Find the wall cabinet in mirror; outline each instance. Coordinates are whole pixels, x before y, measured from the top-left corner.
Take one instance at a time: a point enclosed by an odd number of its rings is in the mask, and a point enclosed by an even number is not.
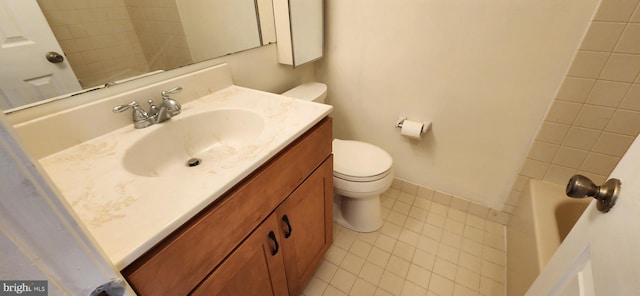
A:
[[[292,65],[296,67],[306,63],[314,61],[322,57],[323,53],[323,0],[273,0],[279,62],[283,64]]]

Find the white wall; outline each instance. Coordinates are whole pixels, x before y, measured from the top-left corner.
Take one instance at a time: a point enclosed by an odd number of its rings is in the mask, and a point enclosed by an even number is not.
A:
[[[536,133],[557,90],[597,6],[598,0],[581,1],[531,0],[512,1],[464,0],[458,1],[426,0],[326,0],[326,54],[319,67],[320,79],[329,85],[328,101],[335,106],[334,116],[335,136],[368,141],[386,149],[393,156],[397,177],[496,208],[502,207]],[[393,126],[400,113],[414,120],[432,119],[434,129],[418,144],[402,138]]]

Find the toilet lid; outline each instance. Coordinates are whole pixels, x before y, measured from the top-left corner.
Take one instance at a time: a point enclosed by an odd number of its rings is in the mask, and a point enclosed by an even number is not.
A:
[[[370,179],[375,176],[384,177],[388,172],[392,165],[392,158],[387,152],[376,146],[368,143],[358,141],[333,139],[334,169],[334,176],[349,180],[358,180],[363,178]]]

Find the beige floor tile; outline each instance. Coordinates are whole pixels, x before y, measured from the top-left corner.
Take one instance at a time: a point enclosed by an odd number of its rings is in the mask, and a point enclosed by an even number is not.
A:
[[[388,236],[384,234],[380,234],[374,244],[374,246],[383,250],[387,252],[392,252],[393,248],[394,248],[397,241],[397,239]]]
[[[401,230],[402,232],[402,227],[389,222],[384,222],[383,226],[379,229],[379,232],[386,235],[396,239],[399,237]]]
[[[393,207],[392,206],[392,210],[399,212],[403,214],[408,215],[410,211],[411,207],[411,205],[400,201],[396,201]]]
[[[479,294],[478,290],[471,289],[462,285],[458,284],[456,284],[454,290],[453,296],[475,296],[479,295]]]
[[[349,250],[349,253],[351,253],[359,257],[363,258],[367,258],[367,257],[373,246],[370,244],[359,239],[356,239]]]
[[[480,282],[481,274],[472,271],[465,268],[459,267],[456,274],[455,282],[475,291],[478,291],[480,287]]]
[[[407,275],[407,279],[415,284],[424,288],[428,288],[429,283],[431,276],[432,272],[424,268],[414,264],[411,264]]]
[[[402,227],[408,217],[407,215],[397,212],[392,210],[386,220],[386,221],[397,225]]]
[[[366,261],[374,264],[382,268],[385,268],[390,257],[390,253],[380,249],[376,247],[373,247]]]
[[[379,283],[378,287],[394,295],[398,295],[400,294],[404,284],[404,278],[397,275],[389,271],[385,271]]]
[[[443,216],[439,214],[431,212],[430,212],[426,220],[427,223],[440,228],[443,228],[445,224],[446,220],[445,216]]]
[[[428,290],[435,293],[440,296],[446,296],[453,295],[455,285],[453,281],[446,278],[437,274],[432,274],[432,275]]]
[[[453,281],[455,278],[457,270],[457,265],[438,257],[437,257],[435,261],[434,267],[432,271],[433,273],[444,277]]]
[[[444,244],[440,244],[438,249],[437,256],[438,257],[448,261],[454,264],[457,264],[460,254],[460,249],[455,248]]]
[[[348,294],[351,289],[357,278],[355,275],[343,269],[339,268],[334,275],[334,276],[330,282],[329,285],[336,288],[341,291]],[[325,293],[326,295],[326,290]]]
[[[365,260],[361,258],[350,253],[348,253],[343,260],[340,266],[340,268],[341,268],[354,274],[359,274],[365,262]]]
[[[500,250],[493,248],[489,246],[485,246],[483,249],[483,253],[482,258],[487,261],[494,263],[503,267],[505,267],[506,260],[505,251]]]
[[[486,277],[482,276],[480,282],[480,294],[484,296],[504,296],[505,294],[505,288],[503,284],[495,281]]]
[[[405,229],[413,231],[417,233],[421,233],[424,225],[424,222],[420,220],[416,219],[412,217],[408,217],[403,227]]]
[[[482,276],[489,278],[495,281],[500,283],[504,283],[505,281],[505,268],[494,263],[489,262],[483,260],[482,265],[481,272]]]
[[[328,250],[324,258],[328,261],[336,265],[339,265],[342,261],[346,255],[347,251],[340,248],[336,246],[332,245]]]
[[[392,255],[389,260],[387,265],[385,269],[403,278],[406,278],[407,274],[408,271],[411,264],[410,262],[399,257],[394,255]]]
[[[433,267],[435,262],[436,256],[433,254],[420,250],[416,250],[412,262],[414,264],[422,267],[429,270],[433,270]]]
[[[443,229],[430,223],[425,223],[424,225],[421,233],[426,236],[431,238],[437,241],[440,241],[442,237],[443,231]],[[429,219],[428,217],[427,220]]]
[[[377,286],[378,285],[383,273],[384,273],[384,269],[371,263],[366,262],[360,272],[359,277]]]
[[[437,254],[439,243],[438,241],[432,238],[425,236],[420,236],[418,241],[417,248],[424,251],[428,252],[432,254]]]
[[[326,290],[324,291],[323,296],[347,296],[347,294],[343,292],[332,286],[328,286]]]
[[[426,295],[427,289],[419,286],[409,281],[405,281],[404,285],[401,291],[401,296],[422,296]]]
[[[443,296],[448,295],[465,296],[469,295],[504,296],[505,268],[505,228],[501,224],[467,213],[464,208],[471,213],[475,204],[469,203],[467,207],[455,206],[433,201],[434,192],[420,187],[415,191],[430,192],[429,198],[421,197],[393,188],[381,195],[384,224],[379,230],[368,233],[359,233],[334,224],[334,243],[301,295],[308,296],[339,296],[343,295],[366,296],[377,295],[382,296],[397,295]],[[397,188],[402,188],[404,182],[400,182]]]
[[[459,267],[465,268],[472,271],[476,273],[480,273],[481,271],[482,259],[480,258],[465,252],[461,252],[458,264]]]
[[[354,284],[349,294],[351,296],[369,296],[374,295],[375,292],[377,288],[378,287],[362,279],[358,278]]]
[[[328,261],[324,260],[322,260],[324,261],[320,264],[315,273],[314,276],[326,282],[330,282],[333,276],[337,270],[338,266]]]
[[[322,296],[328,285],[328,283],[319,279],[316,277],[312,277],[312,278],[305,288],[303,292],[304,296]]]
[[[408,261],[411,261],[415,252],[416,248],[406,243],[400,241],[398,242],[397,242],[392,253],[392,254],[402,258]]]
[[[417,244],[420,236],[419,234],[409,230],[403,229],[402,229],[398,238],[399,241],[403,242],[415,247]]]

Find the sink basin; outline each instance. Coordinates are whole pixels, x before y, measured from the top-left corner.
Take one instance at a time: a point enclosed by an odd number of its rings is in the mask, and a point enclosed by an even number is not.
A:
[[[264,130],[265,122],[261,115],[249,110],[237,109],[219,109],[184,117],[177,117],[153,127],[155,129],[135,142],[125,153],[123,160],[123,165],[125,169],[134,174],[149,177],[156,177],[175,176],[179,174],[215,170],[215,165],[224,160],[225,164],[233,163],[234,159],[240,159],[251,156],[260,147],[253,144]]]

